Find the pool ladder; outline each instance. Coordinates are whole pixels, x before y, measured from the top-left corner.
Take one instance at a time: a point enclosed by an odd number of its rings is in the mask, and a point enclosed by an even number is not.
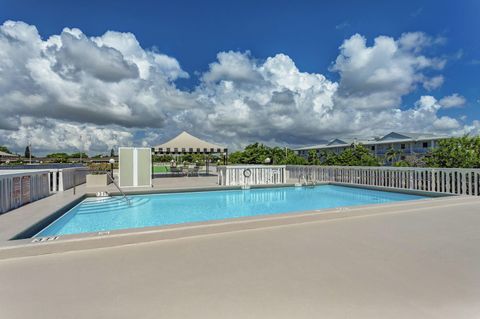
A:
[[[118,190],[120,192],[127,203],[129,205],[131,205],[131,201],[130,200],[126,195],[121,189],[114,179],[113,176],[113,172],[109,173],[111,174],[107,173],[107,175],[111,180],[112,182]]]
[[[300,177],[299,175],[299,184],[302,178],[303,179],[303,183],[300,184],[303,186],[316,186],[316,181],[312,180],[310,174],[307,175],[306,176],[304,172]]]

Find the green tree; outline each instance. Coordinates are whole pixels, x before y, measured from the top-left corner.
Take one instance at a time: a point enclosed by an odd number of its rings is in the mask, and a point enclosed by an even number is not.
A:
[[[477,136],[473,137],[467,135],[465,136],[446,139],[438,141],[437,147],[428,153],[425,159],[426,165],[430,167],[453,168],[480,168],[480,137]]]
[[[327,150],[323,150],[322,152],[321,150],[320,157],[321,165],[328,165],[326,166],[338,165],[338,156],[334,152]]]
[[[11,154],[13,153],[5,146],[0,146],[0,151],[5,152]]]
[[[64,158],[66,159],[70,156],[66,153],[50,153],[52,154],[47,154],[46,157],[49,158]]]
[[[320,163],[321,163],[316,150],[312,149],[308,151],[308,164],[313,165],[320,165]]]
[[[279,153],[276,154],[275,163],[279,165],[304,165],[308,164],[306,159],[302,157],[297,155],[293,150],[289,149],[288,148],[285,152],[285,149],[281,149],[281,154]]]
[[[399,160],[401,161],[397,161],[394,163],[393,164],[394,167],[411,167],[414,165],[411,165],[408,161],[404,160]]]
[[[110,157],[115,157],[115,152],[113,148],[112,148],[110,152]]]
[[[77,152],[75,153],[71,153],[73,154],[69,155],[69,158],[80,158],[80,157],[84,158],[88,158],[88,154],[84,152]]]
[[[171,155],[157,155],[153,154],[152,157],[152,161],[158,163],[167,163],[172,162],[170,161],[174,159],[175,158]]]
[[[379,161],[376,157],[372,155],[370,151],[362,145],[352,145],[352,147],[346,149],[337,156],[336,165],[343,166],[378,166],[380,165]]]
[[[263,144],[258,143],[247,145],[243,151],[237,151],[230,154],[228,159],[229,163],[234,164],[265,164],[265,159],[270,158],[272,164],[282,165],[289,164],[306,164],[306,160],[296,154],[293,150],[287,149],[280,147],[269,147]]]
[[[25,151],[24,156],[25,158],[29,158],[31,155],[30,147],[28,146],[27,145]]]
[[[400,157],[403,153],[403,151],[397,149],[391,148],[390,148],[386,151],[385,156],[385,158],[388,163],[393,163],[399,160]]]

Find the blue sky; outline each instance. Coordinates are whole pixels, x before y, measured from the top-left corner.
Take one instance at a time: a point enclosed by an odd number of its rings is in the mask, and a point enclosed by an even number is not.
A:
[[[195,92],[202,84],[202,77],[211,70],[211,64],[217,62],[217,53],[231,51],[244,53],[248,51],[250,59],[259,65],[269,58],[279,54],[287,55],[295,64],[299,71],[324,75],[329,81],[341,83],[342,71],[331,69],[340,53],[339,46],[354,35],[359,34],[365,38],[367,46],[373,46],[375,38],[383,35],[397,40],[404,34],[410,32],[421,32],[431,38],[435,45],[426,45],[421,53],[428,57],[446,60],[441,70],[422,70],[422,76],[439,75],[443,76],[443,83],[429,90],[419,83],[407,92],[401,93],[401,101],[394,107],[401,110],[409,110],[424,95],[434,96],[437,100],[455,94],[462,96],[465,101],[461,107],[439,108],[437,115],[461,119],[466,126],[480,116],[480,37],[476,34],[480,28],[480,1],[403,1],[399,2],[375,1],[339,1],[335,2],[303,1],[92,1],[12,1],[0,0],[0,23],[8,20],[21,21],[35,27],[43,40],[47,40],[50,36],[61,34],[64,28],[78,28],[88,37],[99,37],[109,30],[133,34],[143,49],[163,54],[176,60],[188,77],[176,76],[172,84],[182,92]],[[179,126],[153,136],[153,130],[162,131],[158,126],[148,130],[138,130],[142,125],[106,121],[94,125],[102,125],[124,127],[133,132],[133,143],[139,143],[134,140],[151,134],[152,143],[185,128]],[[296,144],[303,144],[301,140],[308,132],[298,136],[295,140],[287,138],[276,138],[277,129],[269,133],[265,142]],[[245,132],[235,137],[237,145],[248,143],[259,137],[252,132]],[[203,136],[211,136],[216,129],[208,131],[186,125],[186,129],[192,130]],[[319,132],[317,140],[340,132]],[[227,138],[217,137],[218,142],[226,142]],[[16,142],[8,139],[7,144]],[[306,140],[314,142],[314,138]]]

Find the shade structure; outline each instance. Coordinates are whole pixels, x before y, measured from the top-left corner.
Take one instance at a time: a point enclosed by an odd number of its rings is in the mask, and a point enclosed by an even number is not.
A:
[[[154,152],[157,154],[204,154],[221,153],[225,153],[229,151],[226,147],[214,144],[200,139],[184,131],[174,138],[167,142],[158,146],[154,147]]]

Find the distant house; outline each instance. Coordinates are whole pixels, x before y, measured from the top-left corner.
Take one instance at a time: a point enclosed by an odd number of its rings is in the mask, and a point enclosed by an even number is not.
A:
[[[5,160],[10,159],[14,159],[19,157],[18,155],[12,154],[6,152],[0,151],[0,159]]]
[[[367,139],[335,138],[324,144],[305,147],[295,149],[297,154],[306,158],[310,150],[315,150],[319,156],[321,151],[330,151],[338,154],[355,144],[362,144],[371,151],[373,155],[383,157],[389,149],[393,149],[399,151],[401,155],[399,158],[403,159],[407,156],[423,155],[436,146],[438,141],[444,139],[449,138],[449,136],[443,136],[431,134],[419,133],[392,132],[384,136],[376,138]]]

